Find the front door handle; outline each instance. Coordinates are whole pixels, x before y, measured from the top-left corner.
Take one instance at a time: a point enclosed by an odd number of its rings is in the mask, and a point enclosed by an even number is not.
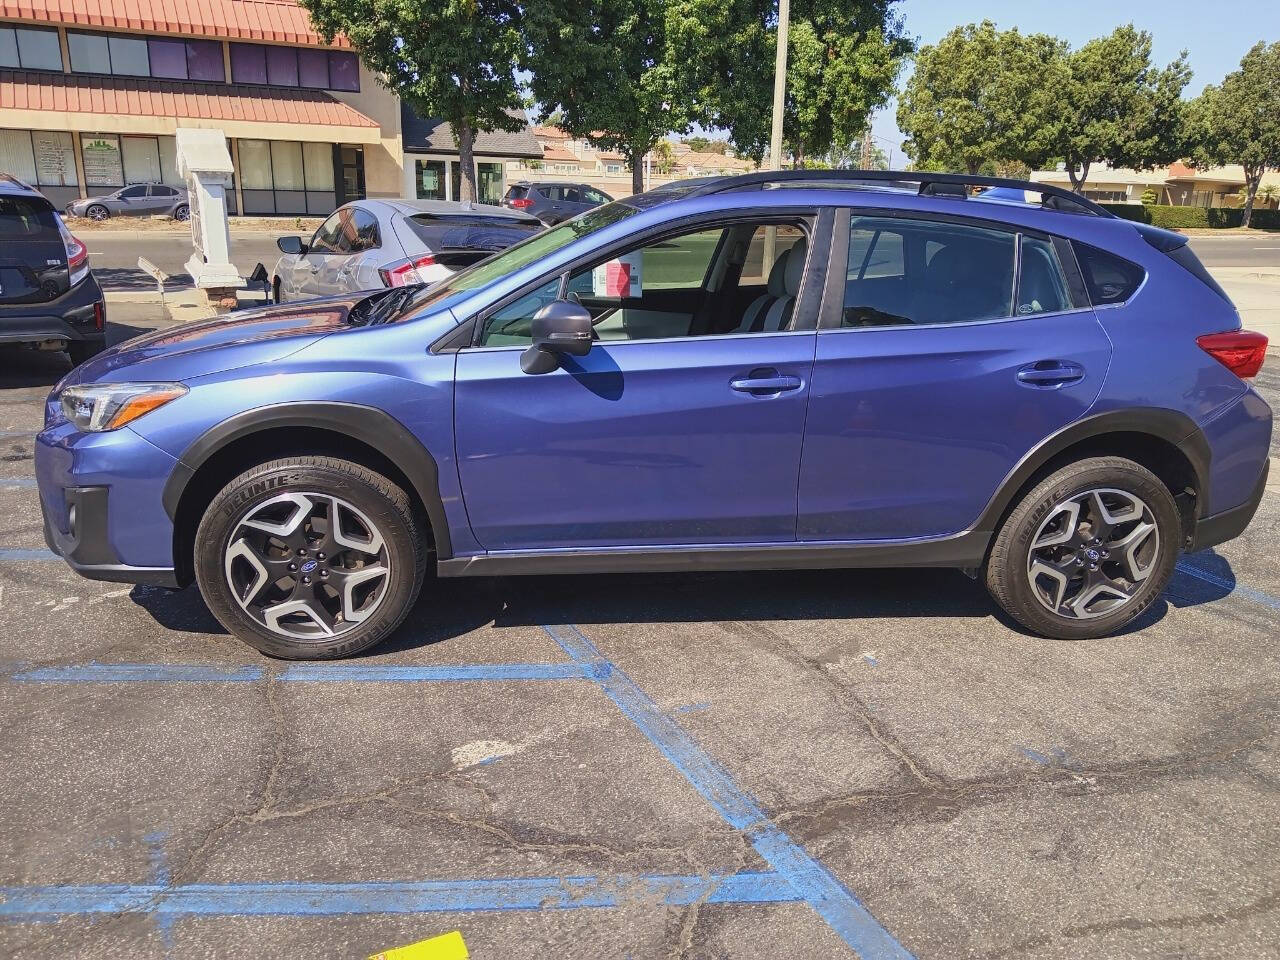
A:
[[[1043,360],[1021,367],[1016,375],[1019,382],[1030,387],[1053,389],[1064,385],[1078,382],[1084,378],[1085,370],[1081,365],[1070,361],[1052,360]]]
[[[729,384],[730,388],[736,391],[749,393],[755,396],[772,396],[782,392],[800,389],[803,383],[800,378],[792,375],[784,375],[773,369],[757,369],[750,372],[747,376],[733,379]]]

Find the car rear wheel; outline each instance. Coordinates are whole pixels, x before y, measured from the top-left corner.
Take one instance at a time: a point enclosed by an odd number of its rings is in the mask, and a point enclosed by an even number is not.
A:
[[[89,219],[100,222],[108,219],[110,215],[109,210],[104,205],[98,204],[93,204],[87,208],[85,216]]]
[[[187,221],[190,216],[189,206],[185,204],[180,204],[174,209],[173,217],[176,221],[183,222]]]
[[[1173,572],[1181,540],[1181,518],[1170,491],[1153,473],[1135,462],[1116,456],[1086,459],[1059,469],[1030,491],[1012,510],[999,532],[986,566],[986,583],[994,599],[1017,622],[1036,633],[1056,639],[1089,639],[1113,634],[1146,610],[1161,595]]]
[[[383,640],[405,619],[422,586],[426,562],[425,544],[407,494],[385,477],[352,462],[327,457],[301,456],[266,462],[236,477],[213,498],[198,527],[195,545],[196,580],[211,611],[232,634],[269,656],[291,659],[330,659],[351,655]]]

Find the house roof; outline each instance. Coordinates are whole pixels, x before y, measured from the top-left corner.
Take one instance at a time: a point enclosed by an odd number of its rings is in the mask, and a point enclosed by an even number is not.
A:
[[[747,161],[740,158],[709,152],[690,152],[678,157],[677,162],[684,166],[700,168],[731,170],[746,170],[753,169],[754,165]]]
[[[456,154],[457,150],[451,126],[448,122],[437,118],[420,118],[408,104],[401,102],[402,131],[404,150],[411,152]],[[516,158],[543,159],[543,148],[527,125],[521,130],[516,132],[496,131],[475,133],[474,154]],[[524,120],[521,111],[511,111],[512,116]]]
[[[1147,185],[1163,185],[1168,177],[1167,171],[1162,169],[1143,171],[1124,168],[1112,168],[1096,165],[1090,168],[1086,183],[1086,189],[1099,186],[1136,184]],[[1030,176],[1031,181],[1055,184],[1070,183],[1069,174],[1065,171],[1033,171]]]
[[[0,70],[0,108],[51,113],[82,113],[294,124],[308,124],[378,128],[377,122],[323,91],[294,88],[236,85]]]
[[[576,163],[580,162],[578,157],[568,150],[562,147],[547,145],[543,145],[543,160],[559,162],[572,162]]]
[[[52,24],[198,36],[270,41],[299,44],[346,47],[350,44],[340,36],[331,44],[325,42],[312,25],[309,15],[295,0],[0,0],[0,18],[42,22]]]
[[[567,132],[560,128],[555,126],[535,125],[531,129],[531,133],[536,137],[540,139],[566,141],[572,138]]]

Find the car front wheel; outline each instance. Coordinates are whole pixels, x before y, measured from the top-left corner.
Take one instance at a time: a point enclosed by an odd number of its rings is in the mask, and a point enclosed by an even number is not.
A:
[[[1054,639],[1090,639],[1113,634],[1141,614],[1161,595],[1173,572],[1182,537],[1179,511],[1168,488],[1145,467],[1121,457],[1097,457],[1065,466],[1044,479],[1015,506],[997,535],[985,568],[988,589],[1004,611],[1029,630]]]
[[[407,494],[388,479],[360,465],[334,458],[301,455],[260,464],[232,480],[213,498],[198,527],[195,545],[196,580],[211,611],[230,632],[269,656],[291,659],[329,659],[351,655],[383,640],[406,618],[422,585],[426,561],[425,544]]]
[[[87,208],[86,213],[86,217],[91,220],[100,222],[108,219],[110,215],[109,210],[104,205],[98,204],[94,204]]]

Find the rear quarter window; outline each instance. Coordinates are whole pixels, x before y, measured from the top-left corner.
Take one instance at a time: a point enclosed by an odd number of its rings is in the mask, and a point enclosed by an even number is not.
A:
[[[1123,303],[1129,299],[1141,284],[1145,276],[1143,268],[1129,261],[1087,244],[1073,241],[1073,246],[1092,304],[1098,306]]]

